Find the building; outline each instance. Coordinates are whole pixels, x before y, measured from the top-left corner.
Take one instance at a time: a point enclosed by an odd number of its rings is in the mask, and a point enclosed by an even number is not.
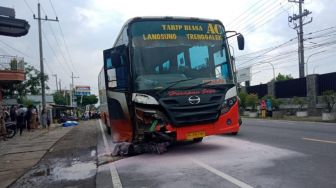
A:
[[[0,55],[0,87],[1,91],[13,85],[21,82],[25,80],[24,63],[24,62],[23,58],[14,56]],[[1,93],[1,100],[2,98],[2,91]]]

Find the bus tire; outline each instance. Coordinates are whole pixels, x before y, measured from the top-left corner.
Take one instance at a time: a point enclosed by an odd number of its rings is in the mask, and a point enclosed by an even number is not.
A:
[[[203,138],[203,137],[199,138],[195,138],[193,139],[193,143],[197,143],[202,142]]]
[[[233,132],[230,134],[234,136],[238,135],[238,132]]]

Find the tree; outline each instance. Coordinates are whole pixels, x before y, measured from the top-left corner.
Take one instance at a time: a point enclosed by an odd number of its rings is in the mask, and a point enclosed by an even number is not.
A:
[[[239,100],[240,98],[239,103],[240,106],[244,111],[246,107],[246,101],[248,94],[245,92],[240,92],[239,95]]]
[[[246,102],[247,106],[251,107],[251,111],[253,112],[257,110],[256,109],[258,102],[258,96],[255,94],[248,94],[246,98]]]
[[[70,101],[70,98],[68,93],[55,92],[53,95],[53,97],[55,104],[60,105],[68,105]]]
[[[98,99],[96,95],[92,95],[88,96],[83,96],[81,100],[81,97],[77,97],[77,102],[78,106],[83,106],[96,104],[98,101]]]
[[[35,95],[40,95],[42,92],[41,83],[41,79],[40,79],[42,75],[41,75],[40,71],[35,68],[35,67],[31,65],[27,65],[27,63],[25,63],[25,72],[26,80],[20,83],[16,84],[11,87],[10,87],[8,92],[11,94],[17,93],[19,97],[19,99],[21,99],[28,94]],[[48,81],[48,75],[44,74],[44,80],[47,81]],[[45,84],[46,89],[49,89],[50,88],[46,85]]]
[[[277,77],[276,76],[276,81],[281,81],[290,80],[294,78],[289,74],[290,75],[284,75],[280,73],[279,73]]]

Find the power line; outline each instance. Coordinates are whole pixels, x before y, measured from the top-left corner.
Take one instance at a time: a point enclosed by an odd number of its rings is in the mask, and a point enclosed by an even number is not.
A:
[[[2,43],[9,48],[19,53],[24,56],[25,56],[34,60],[37,60],[37,58],[31,56],[23,52],[18,49],[16,49],[16,48],[1,40],[0,41]]]
[[[27,2],[28,1],[24,0],[25,3],[28,8],[33,15],[34,13],[34,11],[33,10]]]
[[[264,60],[266,59],[262,58],[266,56],[268,52],[275,50],[283,49],[285,47],[289,47],[295,43],[292,44],[288,43],[289,44],[279,46],[275,46],[271,47],[261,50],[253,52],[239,56],[236,57],[237,65],[237,66],[241,66],[242,64],[246,64],[246,61],[251,61],[256,58],[261,58],[259,62]],[[329,38],[324,40],[329,42],[325,43],[314,45],[309,48],[305,48],[308,50],[312,50],[314,48],[326,47],[334,45],[334,44]],[[312,35],[311,39],[312,38],[313,39],[316,37],[315,34],[320,32],[329,30],[328,34],[332,34],[336,31],[329,31],[334,28],[336,27],[335,26],[331,27],[314,31],[307,34],[305,35]],[[290,51],[297,52],[297,50],[296,50],[292,50]],[[240,64],[238,62],[240,61],[244,61]],[[298,37],[291,39],[292,41]],[[326,33],[326,31],[324,34],[320,34],[323,35],[327,34]]]
[[[61,62],[58,58],[56,53],[49,41],[44,32],[42,31],[43,36],[44,38],[47,42],[48,46],[52,52],[54,56],[58,63],[62,66],[64,70],[68,70],[70,74],[72,72],[68,69],[67,69],[64,67],[63,66]]]
[[[251,26],[250,26],[242,30],[241,32],[244,33],[245,36],[247,32],[248,33],[249,33],[254,30],[252,29],[255,28],[261,28],[261,26],[263,26],[276,18],[280,15],[284,13],[285,11],[286,10],[276,9],[276,14],[272,17],[271,15],[275,14],[273,13],[275,12],[271,11],[270,14],[265,15],[262,19],[258,20],[258,22],[253,26],[255,27]]]
[[[56,16],[58,17],[55,9],[51,0],[49,0],[49,2],[52,8],[55,15]]]
[[[234,23],[234,21],[239,20],[240,20],[245,17],[242,16],[246,14],[250,11],[253,10],[254,7],[260,3],[264,1],[258,1],[258,2],[254,4],[254,5],[248,8],[242,13],[231,21],[231,22],[227,24],[228,26]],[[266,0],[266,2],[270,2],[267,0]],[[264,2],[263,5],[265,4]]]
[[[69,69],[70,70],[74,70],[69,65],[68,60],[65,56],[63,52],[59,42],[53,29],[50,23],[48,21],[48,25],[53,36],[56,42],[56,44],[59,50],[61,55],[63,58],[64,62],[67,66]],[[56,57],[56,55],[55,51],[56,50],[52,49],[54,53]],[[43,8],[41,9],[45,12]],[[52,48],[51,45],[49,46]],[[49,42],[48,42],[49,44],[51,43]]]
[[[70,60],[70,64],[72,68],[72,70],[74,70],[77,75],[78,73],[76,69],[75,69],[73,65],[73,61],[69,48],[65,39],[65,36],[60,22],[58,22],[59,29],[61,34],[61,38],[62,37],[66,52],[69,59]],[[57,16],[57,12],[51,0],[49,0],[49,2],[53,10],[55,15]]]
[[[234,28],[238,28],[247,20],[251,21],[251,17],[253,19],[258,17],[254,14],[252,14],[253,12],[257,12],[259,10],[263,7],[262,11],[263,10],[266,10],[271,6],[274,4],[270,1],[268,1],[262,4],[262,5],[257,7],[257,8],[253,10],[254,9],[251,9],[251,14],[249,14],[244,17],[243,16],[239,19],[233,24],[228,24],[231,25],[231,26],[230,27]]]

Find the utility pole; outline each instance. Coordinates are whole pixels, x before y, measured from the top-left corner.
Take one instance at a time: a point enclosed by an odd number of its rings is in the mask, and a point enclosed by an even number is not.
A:
[[[304,47],[303,30],[303,26],[307,24],[311,23],[313,18],[310,19],[310,21],[303,23],[303,17],[305,17],[312,13],[312,12],[306,9],[303,12],[303,6],[304,0],[288,0],[288,2],[297,3],[299,4],[299,15],[294,14],[293,16],[289,16],[288,19],[288,21],[290,24],[291,22],[293,27],[292,28],[296,30],[298,35],[298,44],[299,42],[298,49],[299,69],[299,76],[300,78],[304,77],[305,73],[304,75],[305,70],[304,69],[305,65],[304,54]],[[299,24],[295,23],[296,20],[299,20]]]
[[[70,106],[73,107],[73,99],[72,88],[72,84],[70,84],[69,95],[70,99],[69,103],[70,101]]]
[[[56,80],[56,91],[60,91],[58,89],[58,85],[57,74],[53,74],[52,76],[54,76]]]
[[[71,95],[70,93],[71,101],[71,106],[73,106],[73,104],[74,100],[73,102],[74,96],[73,97],[74,93],[74,79],[76,78],[80,78],[78,76],[74,76],[72,71],[71,78],[72,82],[70,83],[72,83],[70,87],[70,89]]]
[[[61,79],[59,79],[59,87],[60,93],[62,90],[61,83]]]
[[[45,109],[46,105],[45,96],[45,82],[44,73],[43,56],[42,38],[42,31],[41,20],[48,21],[58,21],[58,20],[57,16],[56,19],[48,19],[46,15],[45,18],[41,18],[40,4],[39,2],[37,6],[38,10],[38,17],[36,18],[35,14],[33,15],[34,19],[38,20],[38,24],[39,38],[39,46],[40,64],[40,72],[41,76],[40,77],[41,81],[42,97],[42,109]]]

